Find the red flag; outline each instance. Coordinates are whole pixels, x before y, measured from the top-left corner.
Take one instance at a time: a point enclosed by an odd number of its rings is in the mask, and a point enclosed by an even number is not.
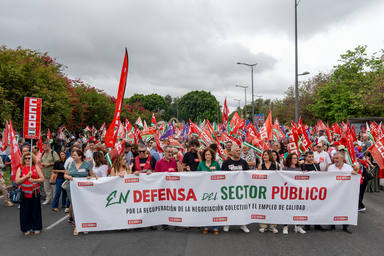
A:
[[[152,117],[151,124],[153,126],[157,126],[157,123],[156,118],[154,113],[152,113]]]
[[[5,128],[3,132],[2,143],[1,151],[5,151],[7,148],[9,144],[9,131],[8,133],[9,127],[8,127],[9,125],[7,121],[6,122]]]
[[[37,145],[41,154],[43,151],[43,143],[41,134],[40,133],[39,139]]]
[[[217,137],[216,133],[213,133],[215,141],[216,141],[218,154],[219,154],[223,161],[224,160],[226,159],[224,150],[223,149],[221,146],[221,145]]]
[[[113,120],[110,125],[105,135],[105,143],[106,147],[108,147],[113,148],[116,142],[119,125],[120,117],[121,113],[121,109],[125,92],[127,78],[128,70],[128,56],[127,49],[125,49],[125,54],[121,73],[119,87],[118,92],[115,109],[115,112]]]
[[[272,129],[273,131],[272,124],[272,117],[271,112],[270,110],[267,118],[266,121],[265,121],[263,126],[260,131],[260,139],[262,140],[269,139],[267,140],[272,140]]]
[[[379,166],[381,168],[379,169],[384,169],[384,138],[382,138],[382,139],[378,141],[373,145],[369,148],[370,153],[371,151],[372,156],[375,160]]]
[[[155,140],[158,152],[161,153],[163,152],[163,150],[161,146],[160,147],[160,143],[159,138],[157,134],[155,134]]]
[[[326,133],[329,143],[332,143],[333,140],[331,134],[328,122],[327,121]]]
[[[229,110],[226,102],[226,98],[225,98],[223,110],[222,117],[223,124],[225,124],[228,120]]]
[[[21,163],[21,154],[19,146],[17,142],[14,130],[12,124],[11,119],[9,122],[9,131],[11,143],[11,157],[12,177],[12,181],[15,181],[15,177],[17,169],[20,167]]]

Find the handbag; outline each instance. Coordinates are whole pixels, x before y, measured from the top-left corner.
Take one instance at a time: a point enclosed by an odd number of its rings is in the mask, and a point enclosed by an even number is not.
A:
[[[54,185],[55,183],[56,185],[57,173],[52,172],[51,176],[50,177],[50,184]]]
[[[66,190],[67,188],[68,180],[65,180],[62,184],[61,186],[63,190]]]
[[[21,203],[23,197],[23,193],[20,187],[21,187],[20,185],[15,189],[11,190],[9,193],[9,200],[13,203]],[[21,171],[20,178],[22,177],[22,173]]]

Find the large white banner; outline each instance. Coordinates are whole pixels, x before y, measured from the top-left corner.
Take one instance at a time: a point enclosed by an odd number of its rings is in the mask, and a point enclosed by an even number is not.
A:
[[[357,225],[358,202],[360,175],[352,175],[348,173],[343,173],[279,171],[219,171],[215,172],[161,173],[133,175],[123,177],[108,177],[90,180],[82,179],[74,179],[71,183],[71,193],[77,231],[93,231],[125,229],[151,226],[163,224],[178,226],[206,226],[239,225],[254,223],[287,224],[350,224]]]

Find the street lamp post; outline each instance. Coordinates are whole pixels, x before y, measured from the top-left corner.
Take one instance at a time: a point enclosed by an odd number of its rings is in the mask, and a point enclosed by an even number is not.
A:
[[[246,113],[245,109],[246,105],[246,90],[248,87],[249,86],[235,85],[235,87],[239,87],[244,89],[245,91],[244,106],[243,113],[244,111],[244,116],[246,119]]]
[[[239,62],[236,63],[239,65],[243,65],[251,67],[251,85],[252,95],[251,93],[252,97],[252,121],[253,123],[254,115],[254,93],[253,78],[253,74],[254,66],[258,65],[256,64],[258,63],[252,64],[245,63]]]
[[[240,109],[240,105],[241,101],[240,99],[234,99],[234,101],[238,101],[239,105],[239,109]]]

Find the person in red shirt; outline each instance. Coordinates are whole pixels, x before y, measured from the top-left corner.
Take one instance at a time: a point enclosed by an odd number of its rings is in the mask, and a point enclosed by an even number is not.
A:
[[[172,156],[174,156],[174,152],[172,147],[170,146],[165,146],[164,151],[164,158],[163,158],[158,161],[157,161],[154,172],[174,172],[181,171],[182,169],[182,167],[180,163],[179,164],[179,159],[176,159]]]

